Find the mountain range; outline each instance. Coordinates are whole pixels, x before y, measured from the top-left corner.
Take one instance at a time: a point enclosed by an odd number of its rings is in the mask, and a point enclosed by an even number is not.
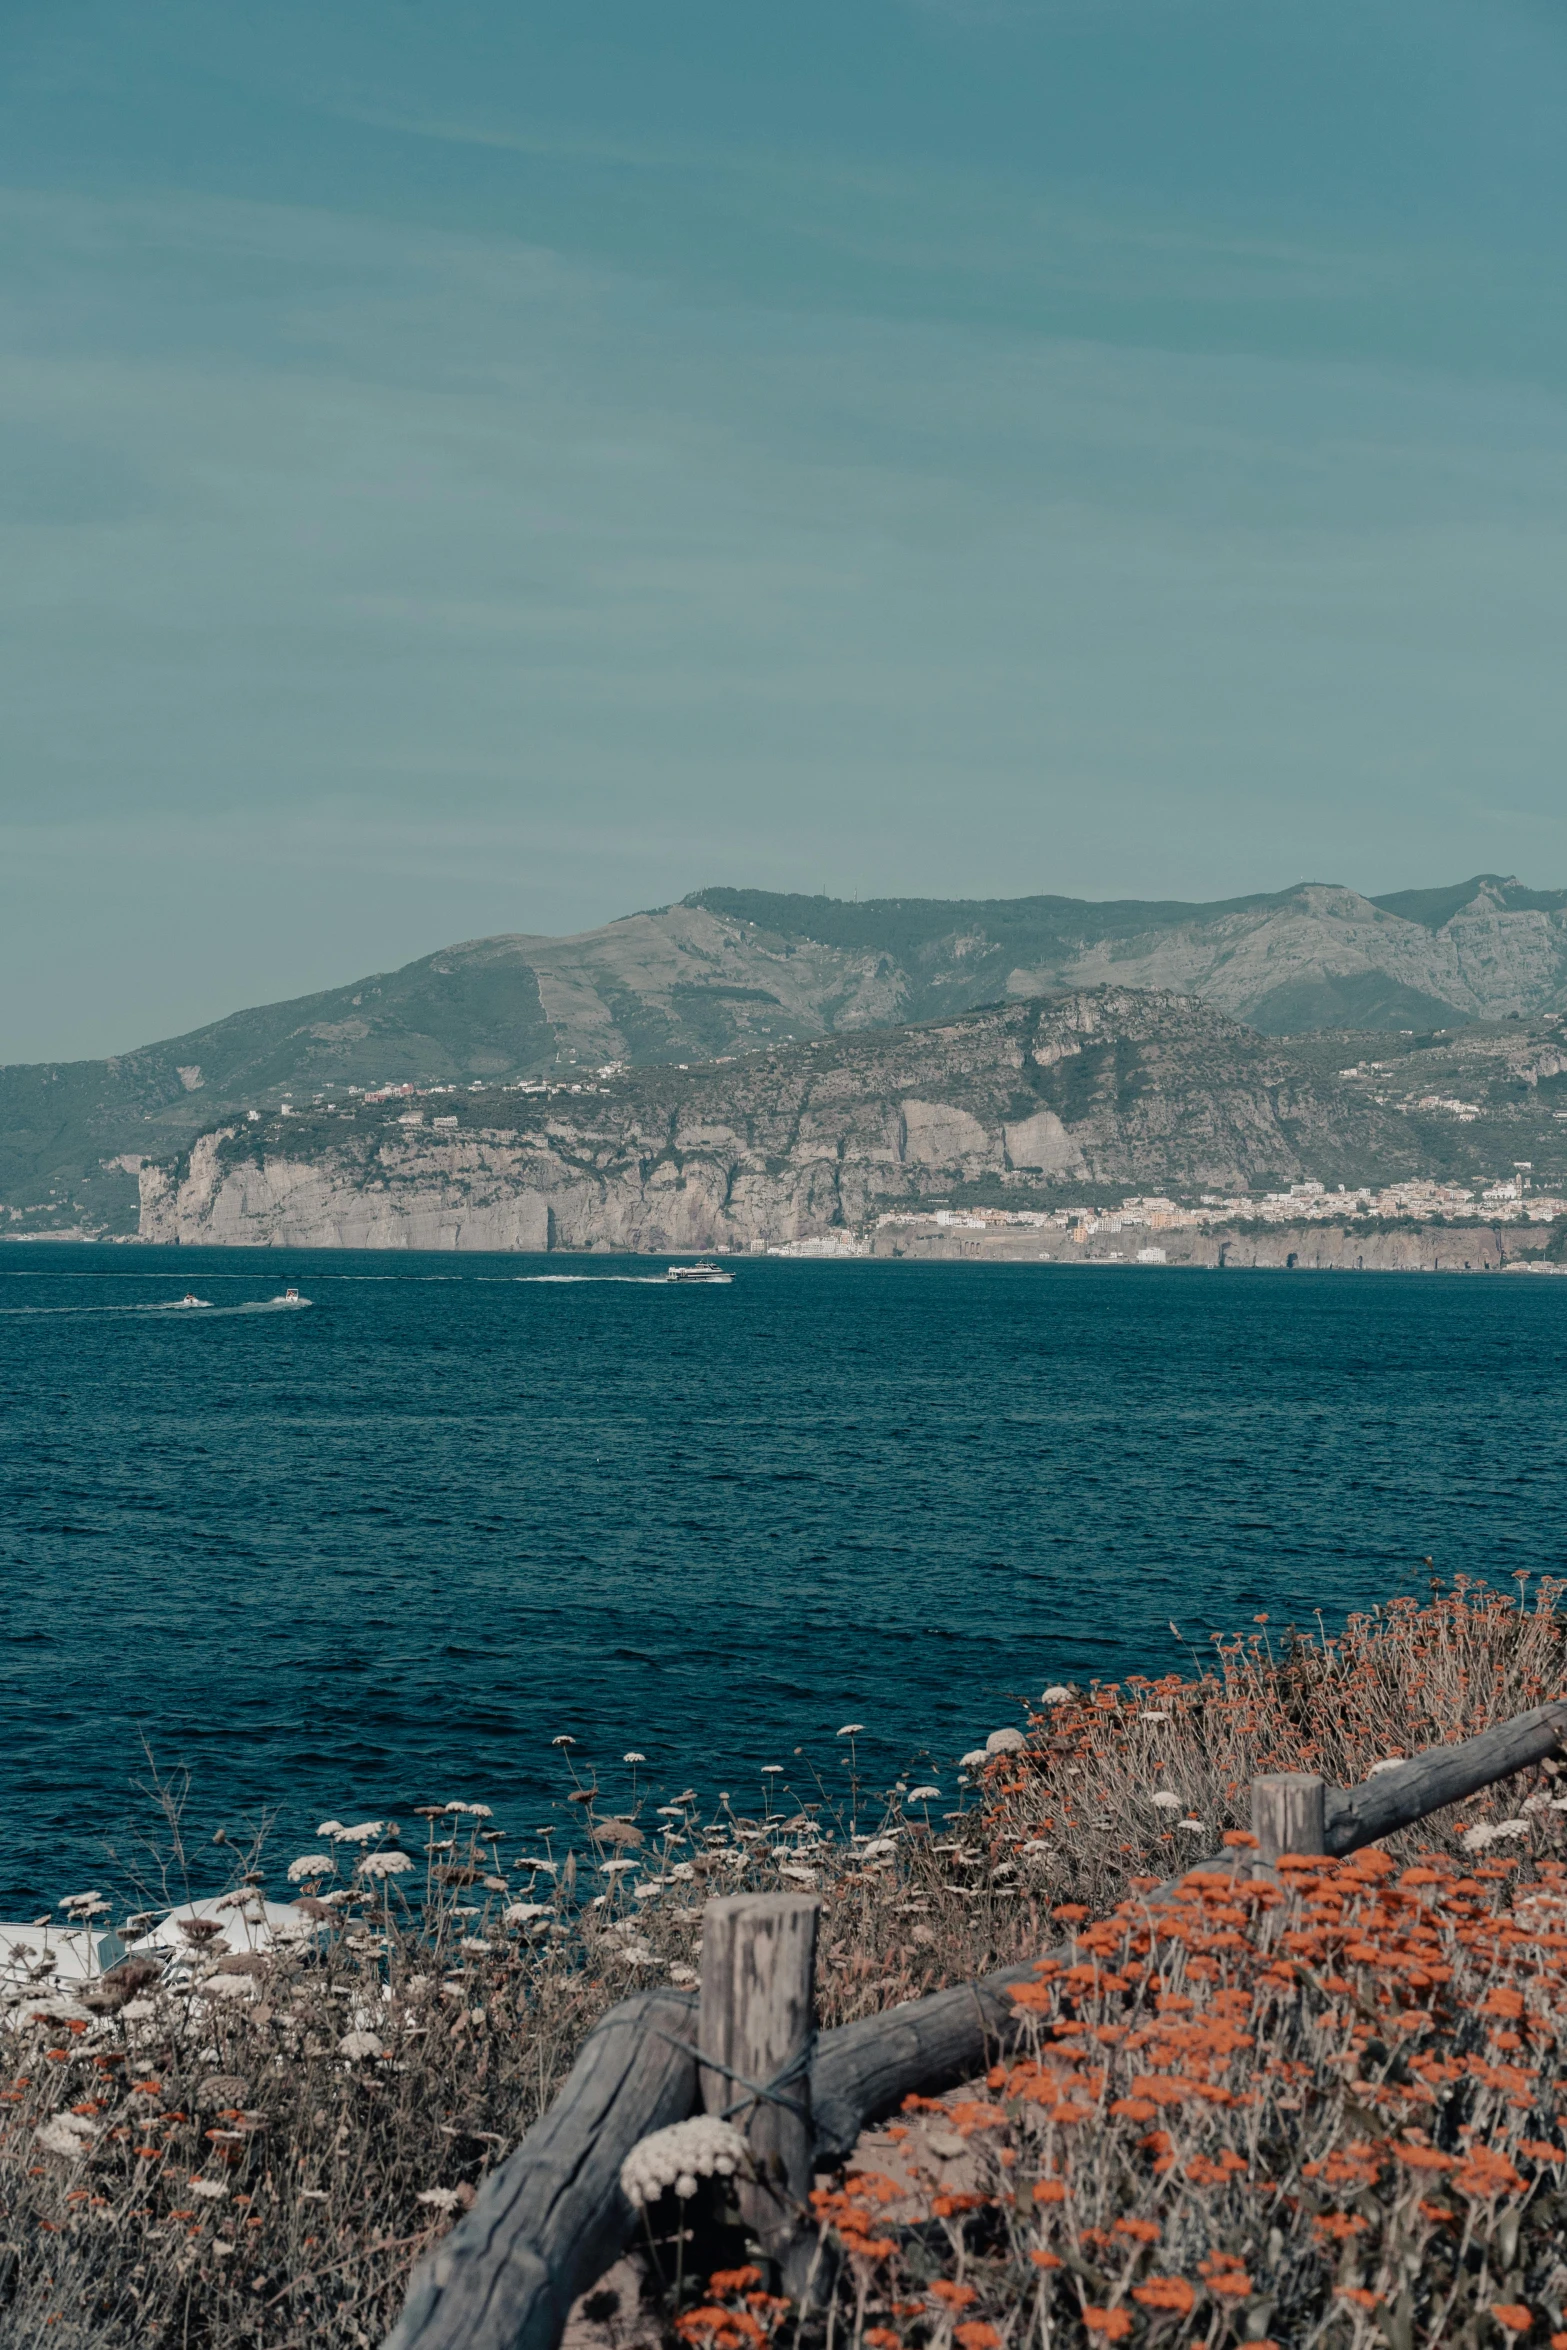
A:
[[[160,1156],[229,1119],[391,1084],[482,1086],[604,1067],[710,1063],[792,1042],[944,1020],[986,1004],[1057,996],[1103,986],[1190,994],[1268,1037],[1347,1029],[1427,1033],[1482,1022],[1535,1017],[1567,1007],[1567,891],[1535,891],[1506,876],[1482,875],[1451,887],[1372,898],[1326,883],[1209,904],[1034,897],[978,901],[893,898],[860,902],[716,888],[564,940],[510,935],[467,942],[326,992],[241,1012],[184,1035],[101,1060],[0,1068],[0,1201],[12,1232],[134,1230],[137,1159]]]

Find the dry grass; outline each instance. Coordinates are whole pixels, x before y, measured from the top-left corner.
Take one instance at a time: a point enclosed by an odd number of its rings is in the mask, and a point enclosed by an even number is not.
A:
[[[509,1862],[481,1814],[460,1810],[429,1821],[427,1838],[337,1844],[316,1940],[276,1951],[248,1997],[223,1994],[211,1949],[123,2003],[113,1985],[74,2015],[13,1987],[0,2144],[0,2330],[7,2345],[364,2347],[395,2315],[409,2268],[551,2098],[591,2022],[618,1997],[650,1980],[694,1981],[702,1902],[710,1892],[814,1882],[823,1893],[820,2016],[830,2026],[1052,1945],[1062,1904],[1082,1905],[1076,1965],[1040,1984],[1035,2057],[976,2094],[955,2124],[974,2172],[963,2206],[910,2174],[824,2207],[824,2220],[852,2247],[832,2325],[877,2349],[983,2350],[1120,2338],[1414,2344],[1504,2338],[1484,2309],[1521,2297],[1559,2324],[1554,2171],[1518,2148],[1550,2132],[1548,2078],[1567,2019],[1553,1948],[1561,1813],[1535,1809],[1503,1862],[1471,1866],[1447,1820],[1400,1841],[1433,1854],[1415,1885],[1329,1867],[1287,1897],[1201,1884],[1163,1925],[1124,1901],[1134,1878],[1163,1878],[1239,1823],[1253,1774],[1305,1764],[1352,1782],[1377,1760],[1508,1718],[1564,1684],[1556,1585],[1528,1607],[1475,1588],[1352,1623],[1341,1640],[1228,1643],[1201,1674],[1073,1695],[1034,1719],[1023,1751],[996,1758],[957,1817],[905,1787],[858,1821],[809,1791],[704,1820],[691,1800],[657,1814],[628,1785],[575,1788],[584,1837],[556,1871]],[[720,2350],[739,2350],[788,2313],[747,2314],[743,2288],[727,2295]],[[1152,2272],[1188,2281],[1194,2306],[1156,2308],[1136,2291]],[[1488,2196],[1468,2192],[1482,2149],[1514,2166]],[[374,1850],[404,1850],[415,1865],[386,1880],[362,1873]],[[1413,2128],[1432,2141],[1428,2170],[1396,2151]],[[1352,2266],[1370,2307],[1335,2292]],[[1479,2011],[1516,1991],[1523,2014]],[[1317,1936],[1307,1959],[1284,1936]]]

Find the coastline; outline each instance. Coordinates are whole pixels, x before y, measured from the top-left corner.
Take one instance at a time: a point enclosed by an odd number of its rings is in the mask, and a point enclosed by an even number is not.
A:
[[[1389,1229],[1384,1223],[1337,1223],[1146,1231],[1141,1228],[1043,1244],[1036,1235],[1005,1230],[976,1232],[948,1227],[877,1232],[866,1254],[912,1261],[943,1261],[1123,1265],[1228,1271],[1253,1270],[1486,1273],[1522,1271],[1561,1272],[1567,1267],[1542,1259],[1536,1229],[1430,1223]]]
[[[178,1219],[154,1218],[152,1229],[122,1235],[87,1231],[0,1232],[0,1247],[47,1244],[166,1249],[194,1246],[270,1253],[297,1249],[383,1250],[392,1254],[546,1255],[570,1262],[622,1255],[652,1259],[711,1255],[730,1261],[958,1263],[1150,1270],[1567,1274],[1567,1261],[1543,1253],[1556,1237],[1555,1227],[1365,1222],[1233,1225],[1148,1232],[1139,1227],[1078,1238],[998,1226],[973,1229],[960,1220],[906,1219],[898,1227],[856,1232],[839,1228],[786,1240],[738,1247],[723,1238],[672,1242],[662,1237],[574,1245],[560,1241],[547,1221],[509,1218],[500,1232],[483,1216],[433,1218],[387,1209],[366,1228],[341,1221],[281,1218],[269,1225],[218,1221],[183,1230]]]

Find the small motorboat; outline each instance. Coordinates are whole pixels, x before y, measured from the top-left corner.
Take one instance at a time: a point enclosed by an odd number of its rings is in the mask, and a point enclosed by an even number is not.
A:
[[[669,1283],[723,1285],[732,1283],[733,1275],[729,1270],[712,1262],[703,1260],[689,1265],[672,1265],[667,1269],[665,1278]]]
[[[275,1306],[296,1308],[310,1305],[312,1301],[302,1297],[297,1288],[290,1285],[283,1293],[269,1301]]]
[[[211,1301],[203,1300],[193,1292],[187,1292],[181,1299],[172,1303],[169,1310],[193,1309],[210,1307]]]

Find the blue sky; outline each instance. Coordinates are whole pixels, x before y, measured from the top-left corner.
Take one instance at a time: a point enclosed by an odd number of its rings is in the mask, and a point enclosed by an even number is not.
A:
[[[11,0],[0,42],[0,1059],[108,1051],[490,931],[575,929],[714,881],[844,893],[1220,896],[1320,877],[1379,891],[1496,870],[1567,883],[1567,305],[1567,23],[1558,6],[1342,0],[833,0],[833,5],[355,0]]]

